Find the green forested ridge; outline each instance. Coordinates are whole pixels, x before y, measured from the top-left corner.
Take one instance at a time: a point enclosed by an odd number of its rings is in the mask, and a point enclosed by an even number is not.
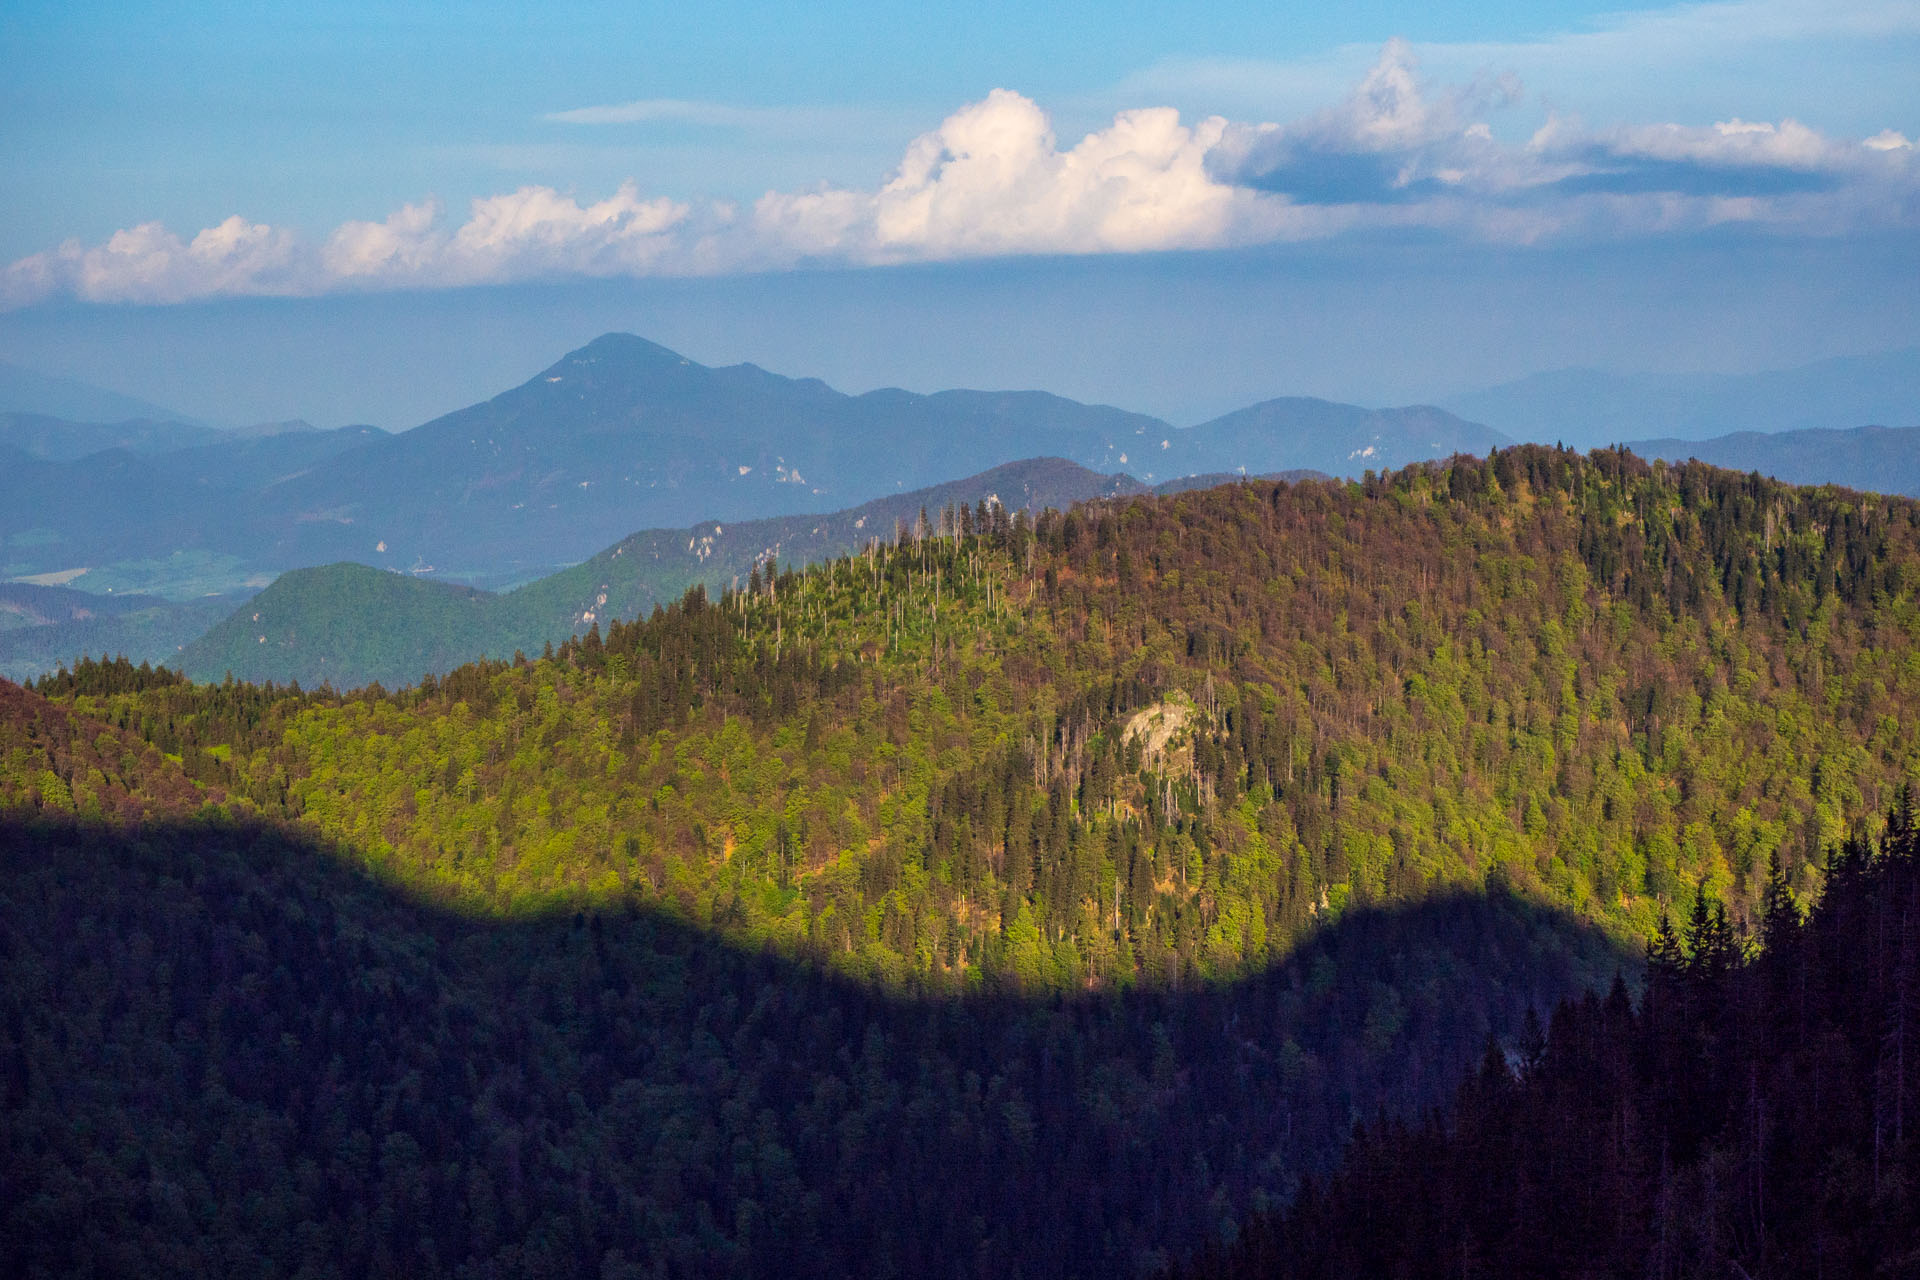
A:
[[[377,681],[402,682],[490,653],[509,655],[527,643],[520,619],[504,618],[503,598],[471,587],[421,578],[348,561],[283,573],[262,592],[219,619],[171,659],[171,664],[196,678],[218,680],[230,675],[241,680],[353,687]]]
[[[4,1075],[17,1271],[136,1257],[150,1269],[344,1272],[834,1274],[1104,1274],[1172,1260],[1323,1166],[1355,1120],[1437,1102],[1488,1036],[1614,963],[1581,922],[1634,941],[1703,883],[1739,921],[1758,918],[1771,859],[1787,884],[1815,889],[1824,852],[1914,771],[1916,507],[1909,501],[1529,447],[1344,485],[1252,483],[1013,521],[981,508],[941,513],[898,545],[592,631],[545,659],[469,666],[407,691],[299,692],[92,663],[7,695]]]
[[[1916,761],[1915,505],[1903,499],[1790,487],[1698,466],[1653,469],[1626,455],[1524,448],[1351,484],[1246,484],[1163,499],[1097,504],[1029,526],[990,511],[951,512],[903,543],[708,601],[698,590],[672,609],[565,644],[550,663],[473,665],[405,692],[347,698],[183,685],[77,702],[187,758],[193,771],[349,845],[382,873],[464,909],[516,914],[637,897],[723,930],[891,982],[1060,988],[1227,977],[1261,969],[1318,919],[1349,907],[1501,882],[1637,937],[1703,876],[1743,919],[1776,852],[1798,884],[1811,885],[1820,853]],[[1156,752],[1126,722],[1155,706],[1186,725]]]
[[[1148,492],[1128,475],[1101,475],[1060,458],[1036,458],[1001,466],[962,480],[883,498],[843,511],[639,531],[580,563],[499,594],[347,563],[292,570],[175,655],[173,648],[153,655],[202,680],[235,679],[352,688],[375,682],[393,686],[444,673],[466,662],[541,650],[606,620],[641,616],[699,583],[712,592],[740,588],[755,568],[772,560],[791,565],[813,564],[851,553],[877,538],[890,539],[930,511],[985,501],[1012,510],[1064,509],[1087,499]],[[1169,481],[1153,491],[1167,494],[1239,479],[1215,474]],[[53,670],[53,661],[43,658],[31,674]],[[1323,478],[1318,473],[1298,472],[1275,478]],[[71,645],[53,658],[78,656]]]

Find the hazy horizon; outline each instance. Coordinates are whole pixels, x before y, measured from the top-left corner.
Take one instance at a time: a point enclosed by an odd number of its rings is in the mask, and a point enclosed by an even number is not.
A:
[[[510,388],[604,331],[631,331],[711,366],[748,362],[791,377],[818,377],[840,390],[1034,389],[1153,414],[1183,426],[1273,396],[1313,396],[1376,407],[1438,401],[1540,373],[1588,367],[1618,374],[1755,373],[1920,346],[1920,303],[1905,282],[1920,277],[1920,243],[1769,243],[1763,253],[1723,237],[1672,245],[1448,254],[1441,265],[1408,245],[1008,260],[988,263],[787,272],[715,279],[579,281],[151,306],[48,303],[0,315],[0,359],[156,403],[190,417],[226,425],[303,418],[325,427],[365,422],[398,432]],[[1746,263],[1722,290],[1700,290],[1692,282],[1734,255]]]

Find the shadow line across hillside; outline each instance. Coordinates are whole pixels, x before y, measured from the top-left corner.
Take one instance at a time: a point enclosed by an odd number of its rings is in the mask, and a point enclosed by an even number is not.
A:
[[[1353,909],[1261,976],[1202,990],[928,998],[876,990],[793,959],[744,948],[643,905],[544,920],[492,921],[446,911],[372,881],[296,831],[190,820],[127,827],[0,817],[0,1269],[10,1273],[274,1274],[1095,1276],[1150,1270],[1192,1248],[1332,1161],[1355,1120],[1431,1107],[1521,1013],[1634,963],[1594,928],[1506,894],[1441,897],[1397,909]]]

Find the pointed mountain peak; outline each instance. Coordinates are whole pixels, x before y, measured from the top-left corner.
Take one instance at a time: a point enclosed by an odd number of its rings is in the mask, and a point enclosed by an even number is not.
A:
[[[602,363],[635,368],[654,366],[701,366],[666,347],[630,333],[612,332],[603,335],[563,357],[549,372],[560,370],[567,366],[585,363]]]

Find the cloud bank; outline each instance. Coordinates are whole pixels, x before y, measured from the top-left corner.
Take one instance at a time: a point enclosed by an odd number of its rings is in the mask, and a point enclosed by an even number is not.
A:
[[[806,263],[873,265],[1035,254],[1131,253],[1315,240],[1369,230],[1419,229],[1486,242],[1523,244],[1662,235],[1732,224],[1817,236],[1920,226],[1920,166],[1911,140],[1889,128],[1860,141],[1831,137],[1793,121],[1593,126],[1555,115],[1525,139],[1501,140],[1490,122],[1525,92],[1512,76],[1482,76],[1462,85],[1427,84],[1407,43],[1394,40],[1340,103],[1285,123],[1240,123],[1213,116],[1188,125],[1168,107],[1122,111],[1106,126],[1063,148],[1041,106],[1004,88],[962,108],[910,144],[892,176],[878,188],[769,192],[748,207],[647,195],[632,181],[594,202],[539,185],[474,200],[458,223],[434,200],[405,205],[380,221],[348,221],[321,239],[234,216],[187,239],[154,222],[128,228],[93,246],[74,241],[12,263],[0,273],[0,306],[18,307],[61,295],[88,301],[160,304],[236,295],[308,295],[351,289],[426,288],[587,276],[693,275],[774,270]],[[660,118],[730,120],[727,109],[675,102],[577,109],[550,118],[571,124],[617,123]]]

